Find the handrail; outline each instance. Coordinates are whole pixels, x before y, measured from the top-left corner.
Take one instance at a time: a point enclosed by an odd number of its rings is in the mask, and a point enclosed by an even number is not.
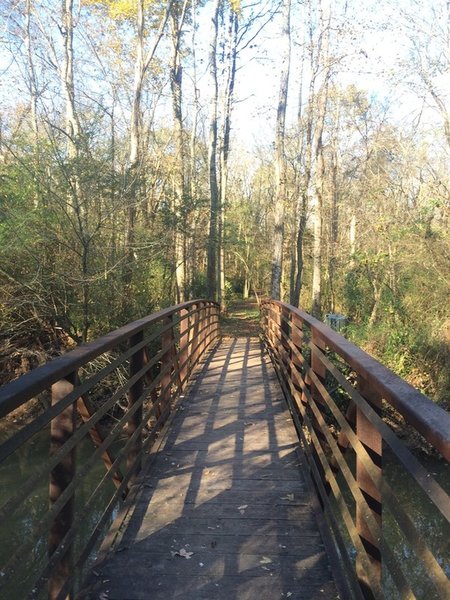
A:
[[[80,345],[75,349],[23,375],[16,380],[0,388],[0,419],[4,416],[24,403],[49,388],[52,384],[106,352],[117,346],[122,342],[152,325],[183,310],[186,310],[196,305],[199,301],[193,300],[176,306],[164,309],[126,325],[103,336],[91,342]]]
[[[165,309],[134,322],[74,350],[24,375],[0,389],[0,418],[4,419],[19,407],[28,408],[28,402],[43,392],[51,390],[51,405],[29,421],[24,423],[0,444],[0,469],[15,460],[17,453],[29,451],[38,435],[47,436],[51,450],[49,458],[39,463],[32,474],[28,473],[18,488],[4,495],[0,511],[0,522],[5,526],[20,523],[20,513],[29,510],[29,504],[45,494],[45,481],[49,479],[50,508],[33,520],[30,530],[16,546],[12,545],[0,566],[0,597],[41,597],[46,586],[50,600],[62,599],[71,596],[77,579],[105,534],[114,512],[130,491],[160,430],[169,416],[173,402],[186,387],[190,376],[207,350],[211,348],[219,337],[219,305],[211,301],[198,299]],[[76,465],[75,449],[79,447],[91,455]],[[91,475],[101,459],[106,468],[103,475]],[[77,505],[75,501],[79,491],[88,496],[83,506]],[[34,549],[44,545],[48,535],[48,557]],[[94,520],[87,525],[88,517],[94,508],[97,512]],[[98,386],[105,386],[99,395]],[[89,436],[94,443],[90,448]]]
[[[328,347],[336,352],[357,372],[364,376],[373,388],[387,401],[438,451],[450,462],[450,414],[434,403],[430,399],[378,361],[369,355],[353,343],[317,319],[305,312],[291,305],[272,300],[272,304],[285,308],[315,330],[321,336]]]
[[[415,598],[414,587],[417,583],[386,539],[385,522],[393,521],[422,566],[424,580],[428,579],[429,590],[440,598],[450,597],[450,583],[441,563],[421,530],[398,500],[394,484],[390,484],[383,469],[383,445],[387,446],[391,455],[418,486],[418,490],[434,507],[437,520],[448,528],[450,521],[450,499],[447,493],[398,438],[382,417],[384,405],[391,405],[446,461],[450,460],[450,415],[395,374],[345,338],[302,310],[279,301],[266,299],[261,304],[261,322],[265,344],[270,354],[289,404],[308,462],[310,475],[320,498],[326,520],[337,548],[342,567],[348,572],[348,586],[353,598],[384,598],[382,570],[386,572],[399,597]],[[353,554],[357,561],[353,567]]]

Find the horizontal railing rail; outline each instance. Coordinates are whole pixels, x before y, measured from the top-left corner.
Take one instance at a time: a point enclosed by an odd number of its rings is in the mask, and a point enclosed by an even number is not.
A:
[[[357,598],[450,598],[449,572],[450,506],[448,473],[439,481],[403,443],[384,418],[395,410],[444,461],[450,461],[450,414],[341,335],[305,312],[279,301],[265,299],[261,305],[261,324],[265,343],[276,369],[308,460],[308,470],[320,500],[345,578],[348,594]],[[418,512],[412,514],[399,495],[393,465],[397,465],[431,515],[438,539],[431,539],[426,522]]]
[[[156,438],[169,415],[174,401],[184,390],[191,374],[206,351],[212,347],[219,336],[219,305],[207,300],[195,300],[162,310],[84,345],[24,375],[0,389],[0,475],[12,472],[11,485],[2,487],[0,495],[0,525],[3,535],[11,538],[0,553],[0,598],[48,598],[61,600],[73,595],[86,567],[93,558],[120,504],[130,492]],[[38,447],[44,450],[31,469],[23,466],[22,456],[33,457]],[[47,393],[49,397],[46,408],[36,410],[36,397]]]

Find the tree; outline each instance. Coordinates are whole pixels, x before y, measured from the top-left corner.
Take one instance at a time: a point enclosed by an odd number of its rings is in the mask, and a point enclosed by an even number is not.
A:
[[[290,21],[291,5],[290,0],[284,0],[282,7],[282,24],[281,45],[282,43],[280,78],[279,96],[278,100],[275,141],[275,178],[277,186],[274,207],[274,229],[272,270],[271,293],[273,298],[281,299],[281,289],[284,231],[285,204],[287,200],[286,162],[285,147],[286,112],[288,95],[290,64]]]
[[[209,50],[209,68],[211,92],[210,106],[209,129],[208,165],[209,173],[210,207],[210,219],[208,244],[207,289],[208,297],[217,301],[219,297],[219,258],[220,254],[218,234],[219,224],[220,203],[217,160],[218,154],[218,89],[217,66],[217,50],[219,26],[219,16],[222,0],[215,0],[211,22],[212,28]]]

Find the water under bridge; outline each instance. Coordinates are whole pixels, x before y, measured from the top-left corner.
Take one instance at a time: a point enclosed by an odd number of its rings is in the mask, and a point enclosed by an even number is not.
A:
[[[219,307],[208,300],[194,300],[140,319],[36,369],[0,389],[0,417],[9,433],[0,446],[0,469],[17,465],[17,484],[1,491],[0,599],[28,598],[121,600],[182,599],[284,600],[351,598],[450,598],[449,559],[450,522],[449,477],[435,475],[406,447],[391,424],[403,419],[424,446],[445,461],[450,461],[450,415],[338,333],[299,309],[271,299],[261,303],[261,337],[221,338]],[[412,494],[432,509],[433,527],[442,534],[430,539],[428,524],[421,513],[410,509],[397,492],[394,464],[410,479]],[[30,471],[22,468],[23,456],[32,455],[34,439],[47,440],[48,452]]]

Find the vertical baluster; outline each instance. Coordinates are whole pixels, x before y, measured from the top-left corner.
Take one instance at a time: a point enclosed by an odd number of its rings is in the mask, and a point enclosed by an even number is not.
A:
[[[59,451],[75,432],[76,422],[76,403],[73,402],[51,421],[50,428],[51,444],[49,453],[54,454]],[[71,482],[75,474],[76,462],[75,449],[72,449],[54,468],[50,474],[49,495],[50,507],[54,504]],[[48,545],[48,552],[49,558],[53,555],[71,527],[74,516],[74,496],[72,495],[55,518],[49,532]],[[49,578],[49,600],[57,599],[59,593],[72,572],[72,546],[65,553],[55,566]],[[73,372],[66,378],[55,383],[52,387],[51,401],[53,406],[57,404],[73,391],[77,381],[77,373]],[[73,597],[70,592],[69,597]]]
[[[180,375],[181,385],[181,390],[185,390],[187,383],[187,379],[189,371],[188,356],[189,349],[188,345],[189,339],[189,311],[183,308],[180,312],[180,331],[179,354]]]
[[[129,449],[127,457],[127,471],[133,469],[134,473],[130,480],[130,484],[132,484],[141,468],[142,464],[141,454],[142,448],[142,431],[136,435],[136,439]],[[144,348],[142,347],[133,354],[130,359],[129,376],[132,377],[143,368],[145,359],[144,354]],[[128,409],[131,409],[139,399],[143,392],[143,377],[140,377],[130,388],[128,392]],[[130,418],[127,423],[127,434],[129,438],[134,434],[141,424],[142,420],[142,400],[139,407]],[[143,341],[143,330],[130,337],[130,347],[133,347]]]
[[[192,359],[191,365],[191,369],[195,368],[198,359],[199,349],[199,337],[198,339],[199,331],[200,315],[199,308],[199,304],[195,303],[192,308],[193,312],[192,318],[193,320],[193,328],[191,349]]]
[[[205,305],[205,317],[206,321],[205,342],[205,348],[209,346],[208,345],[211,340],[211,327],[212,329],[211,321],[211,317],[212,305],[209,303]]]
[[[367,450],[375,466],[381,474],[382,470],[382,436],[367,419],[361,410],[357,408],[356,413],[356,431],[358,438]],[[358,485],[381,529],[382,513],[381,494],[367,472],[357,455],[356,468],[356,477]],[[356,512],[356,524],[359,535],[369,557],[377,578],[381,581],[381,563],[380,540],[374,539],[369,530],[357,503]],[[361,394],[378,414],[381,414],[382,400],[380,396],[362,376],[358,376],[358,389]],[[364,569],[357,557],[356,564],[357,575],[365,598],[369,599],[373,597],[369,585]]]
[[[218,306],[216,306],[216,314],[217,318],[216,329],[216,333],[217,337],[219,337],[221,336],[221,332],[220,315],[221,317],[220,307]]]
[[[206,316],[205,306],[204,302],[201,302],[200,305],[199,320],[200,338],[199,357],[201,357],[205,348],[205,337],[206,333],[204,329],[205,325],[205,314]]]
[[[287,374],[289,381],[291,377],[291,358],[292,356],[290,347],[289,342],[291,336],[290,319],[289,310],[282,306],[280,312],[280,333],[282,353],[282,360],[285,366]]]
[[[217,308],[214,304],[210,306],[211,315],[210,336],[211,341],[215,340],[217,336],[217,325],[216,321],[217,317]]]
[[[265,339],[267,339],[267,335],[266,316],[266,305],[262,303],[259,306],[260,316],[259,321],[259,325]]]

